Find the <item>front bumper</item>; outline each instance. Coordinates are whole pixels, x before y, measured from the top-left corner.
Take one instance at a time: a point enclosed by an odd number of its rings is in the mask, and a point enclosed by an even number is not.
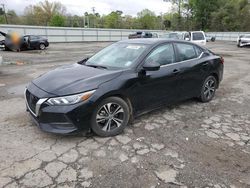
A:
[[[61,134],[70,134],[82,131],[88,131],[90,128],[90,118],[92,114],[93,106],[92,102],[88,101],[72,105],[58,106],[52,106],[47,103],[47,98],[38,99],[34,102],[35,104],[33,105],[32,101],[29,101],[31,97],[26,94],[31,91],[27,90],[25,92],[25,98],[27,110],[30,114],[33,121],[40,129],[46,132]],[[32,93],[31,94],[32,96],[36,96]]]
[[[242,43],[242,42],[238,45],[241,47],[246,46],[250,46],[250,42],[246,43]]]

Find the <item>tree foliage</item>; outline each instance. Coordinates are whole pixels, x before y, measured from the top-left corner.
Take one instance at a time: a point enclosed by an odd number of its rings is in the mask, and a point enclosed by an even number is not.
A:
[[[9,24],[41,25],[76,27],[107,28],[142,29],[156,29],[179,30],[194,30],[217,31],[250,31],[250,26],[249,22],[250,18],[250,4],[248,0],[166,0],[172,3],[172,8],[171,12],[167,12],[160,15],[157,15],[149,9],[145,9],[137,13],[137,16],[124,15],[121,10],[113,11],[107,15],[101,15],[95,12],[91,13],[86,12],[80,16],[67,14],[65,6],[58,2],[51,2],[47,0],[44,0],[36,4],[26,7],[23,15],[19,16],[11,9],[4,14],[3,9],[0,15],[0,24],[6,23],[4,15],[8,16],[7,17]]]
[[[47,0],[43,1],[45,2],[40,2],[36,5],[31,5],[25,8],[25,10],[24,17],[26,18],[26,22],[29,24],[34,25],[48,25],[50,21],[54,15],[61,15],[65,14],[66,10],[65,6],[64,6],[59,2],[51,2],[51,3]]]
[[[49,25],[52,26],[62,27],[65,26],[65,20],[64,16],[59,14],[55,14],[55,16],[54,14],[50,20]]]

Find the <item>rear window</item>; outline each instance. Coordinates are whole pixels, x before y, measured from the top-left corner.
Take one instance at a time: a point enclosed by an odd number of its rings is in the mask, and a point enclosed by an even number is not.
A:
[[[193,47],[195,48],[196,53],[198,57],[202,54],[203,50],[203,49],[197,46]]]
[[[204,40],[205,39],[203,33],[201,32],[195,32],[197,33],[193,33],[193,34],[192,37],[193,35],[193,40]]]
[[[178,57],[178,60],[181,61],[185,61],[191,59],[193,59],[197,57],[196,52],[194,46],[190,44],[180,43],[176,43],[176,46],[178,54],[177,53]]]

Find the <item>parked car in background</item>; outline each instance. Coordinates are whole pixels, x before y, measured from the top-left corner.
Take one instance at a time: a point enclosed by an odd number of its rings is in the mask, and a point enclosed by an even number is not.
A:
[[[244,35],[240,35],[237,40],[237,46],[239,47],[250,46],[250,34],[246,34]]]
[[[130,39],[139,38],[152,38],[153,36],[154,35],[150,32],[139,31],[133,34],[131,34],[127,37]]]
[[[184,40],[185,40],[195,43],[199,45],[204,45],[202,46],[206,45],[207,40],[204,32],[202,31],[189,31],[191,32],[186,32],[184,36]]]
[[[23,42],[22,49],[26,50],[24,49],[37,49],[44,50],[45,48],[49,46],[49,44],[48,39],[45,38],[40,36],[32,35],[25,35],[24,37],[23,35],[24,44]]]
[[[42,50],[47,49],[45,48],[49,46],[49,43],[47,39],[43,37],[35,35],[25,35],[20,37],[20,50],[27,50],[38,49]],[[4,33],[5,32],[0,32],[5,38],[5,40],[0,41],[0,48],[4,49],[5,50],[12,50],[12,42],[9,37],[8,34]]]
[[[160,38],[171,39],[175,39],[184,40],[184,33],[186,32],[169,32],[171,33],[167,33],[161,36],[163,37]]]
[[[206,38],[207,43],[208,42],[212,41],[210,42],[215,42],[216,38],[215,36],[210,36],[207,34],[205,34]]]
[[[150,39],[135,39],[131,40],[120,41],[107,47],[91,57],[74,64],[61,67],[51,71],[33,80],[28,86],[25,92],[25,97],[27,109],[35,123],[43,130],[48,132],[66,134],[82,131],[89,131],[91,128],[98,136],[113,136],[122,132],[123,130],[133,118],[150,111],[166,105],[171,105],[190,98],[198,98],[202,102],[208,102],[213,99],[223,77],[223,58],[215,54],[209,50],[193,43],[182,40]]]
[[[189,41],[200,45],[206,45],[206,41],[207,41],[205,34],[203,31],[188,31],[190,32],[185,31],[183,32],[174,32],[166,33],[166,34],[162,36],[162,38],[171,39],[176,39]]]
[[[159,35],[156,33],[152,33],[152,38],[159,38]]]

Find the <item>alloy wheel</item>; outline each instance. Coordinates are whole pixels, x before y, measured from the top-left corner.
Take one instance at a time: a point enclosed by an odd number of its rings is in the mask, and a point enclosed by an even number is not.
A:
[[[119,104],[113,103],[105,103],[98,111],[96,117],[96,122],[97,124],[103,131],[108,132],[112,131],[121,126],[123,122],[125,117],[124,110]]]
[[[216,82],[211,78],[212,79],[208,79],[207,82],[206,81],[204,88],[205,86],[204,91],[204,95],[208,101],[209,100],[214,96],[214,95],[216,87]]]
[[[40,49],[43,50],[45,49],[45,45],[44,44],[40,44]]]

